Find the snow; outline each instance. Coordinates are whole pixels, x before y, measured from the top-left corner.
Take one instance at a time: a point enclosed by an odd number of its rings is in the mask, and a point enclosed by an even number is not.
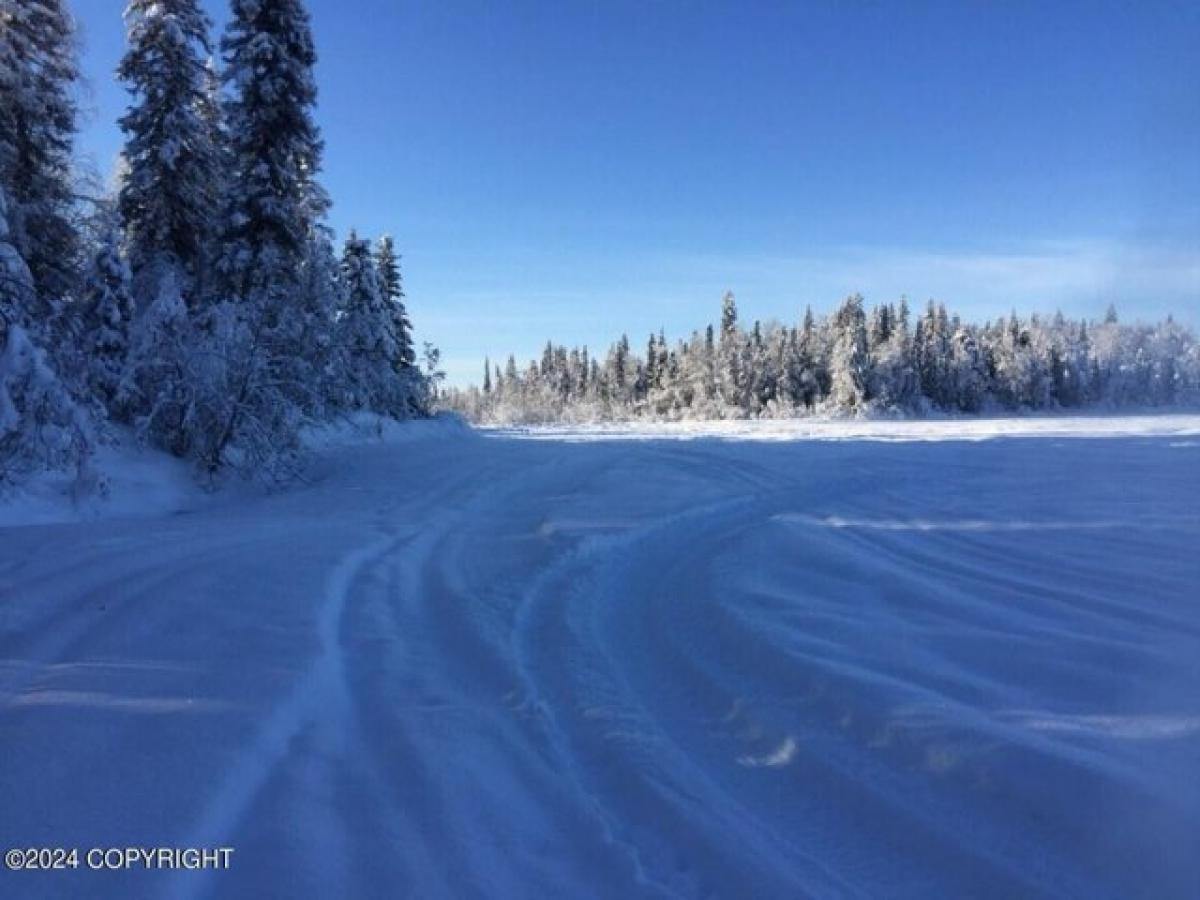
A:
[[[235,847],[228,872],[0,872],[2,897],[391,897],[1196,896],[1200,890],[1200,595],[1200,416],[1059,419],[807,422],[470,432],[454,421],[400,427],[382,440],[360,438],[362,424],[308,436],[319,456],[308,483],[286,492],[187,506],[183,513],[0,528],[0,846]]]
[[[39,525],[124,518],[160,517],[213,502],[196,483],[189,465],[160,452],[139,447],[127,431],[118,429],[114,440],[97,448],[93,462],[104,478],[106,487],[83,496],[76,496],[74,471],[45,471],[14,486],[0,488],[0,528],[22,525]]]
[[[522,438],[573,441],[615,440],[688,440],[700,438],[753,441],[842,440],[863,441],[972,441],[1004,437],[1111,438],[1117,436],[1200,436],[1200,415],[1192,413],[1169,414],[1105,416],[1101,415],[1059,416],[917,418],[913,419],[809,417],[777,419],[744,419],[713,421],[648,422],[609,422],[589,424],[518,426],[484,426],[485,433]]]
[[[71,472],[44,472],[12,487],[4,487],[0,497],[0,528],[10,526],[172,516],[206,508],[228,505],[266,493],[262,487],[232,478],[215,492],[206,490],[197,482],[195,470],[189,463],[140,445],[128,428],[112,426],[112,439],[97,448],[94,464],[105,482],[104,490],[79,497],[74,489],[75,477]],[[460,416],[444,412],[433,419],[402,422],[368,413],[357,413],[309,430],[303,435],[306,447],[317,452],[366,444],[395,444],[438,437],[474,438],[475,434]],[[310,477],[320,477],[329,470],[330,460],[319,455],[314,460]]]
[[[304,433],[304,442],[310,449],[321,450],[352,447],[380,442],[388,445],[443,438],[472,439],[478,435],[461,415],[444,411],[431,418],[399,421],[388,417],[365,412],[358,412],[310,429]]]

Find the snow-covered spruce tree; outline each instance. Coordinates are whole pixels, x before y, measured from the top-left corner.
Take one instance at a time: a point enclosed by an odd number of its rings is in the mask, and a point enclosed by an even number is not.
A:
[[[77,125],[77,106],[72,93],[78,76],[75,27],[63,0],[0,0],[0,132],[0,188],[7,192],[11,242],[30,270],[37,293],[22,303],[43,305],[39,310],[30,310],[26,325],[40,332],[39,324],[48,320],[48,311],[77,287],[78,236],[73,221],[72,149]]]
[[[715,418],[717,395],[717,364],[716,345],[713,326],[709,323],[705,329],[702,342],[698,348],[699,352],[693,357],[696,374],[694,384],[694,395],[701,404],[707,415]]]
[[[15,245],[15,237],[9,224],[7,197],[4,188],[0,185],[0,327],[5,335],[13,327],[27,327],[30,308],[33,304],[34,287],[31,273]]]
[[[87,393],[98,401],[113,419],[122,419],[126,411],[117,403],[125,364],[129,354],[130,329],[133,313],[130,269],[120,254],[118,234],[112,233],[95,254],[90,268],[86,275],[82,298],[73,319],[81,371]]]
[[[956,330],[951,340],[951,352],[948,370],[949,378],[948,396],[954,409],[971,413],[978,412],[984,404],[987,390],[985,369],[983,359],[974,335],[970,330],[960,325]]]
[[[127,137],[123,154],[128,168],[120,191],[119,206],[125,226],[129,258],[134,274],[141,309],[158,295],[157,280],[168,276],[163,269],[175,269],[189,304],[198,302],[196,279],[204,271],[218,211],[220,171],[210,72],[207,61],[211,52],[209,36],[210,23],[197,0],[130,0],[125,12],[128,46],[117,72],[135,99],[120,124]]]
[[[441,386],[447,377],[441,366],[441,350],[431,342],[425,341],[423,345],[423,366],[422,380],[418,383],[422,393],[416,401],[421,409],[431,409],[441,400]]]
[[[212,296],[202,328],[205,343],[199,406],[181,419],[193,429],[182,442],[212,472],[232,462],[259,475],[285,477],[295,456],[300,425],[326,412],[333,292],[325,284],[315,285],[308,271],[326,234],[322,224],[329,200],[317,181],[322,145],[312,114],[317,92],[313,71],[316,58],[308,14],[301,0],[233,0],[229,25],[221,43],[230,95],[223,109],[227,146],[221,162],[228,170],[225,185],[227,200]]]
[[[1042,408],[1047,405],[1052,394],[1052,381],[1049,368],[1048,344],[1040,339],[1040,323],[1033,319],[1027,325],[1023,325],[1014,310],[995,349],[997,393],[1004,404],[1014,407]]]
[[[206,361],[217,370],[206,370],[218,384],[222,379],[221,356],[217,351],[211,321],[207,333],[196,328],[189,316],[177,278],[180,274],[173,269],[165,269],[156,284],[157,291],[139,317],[131,333],[130,346],[116,401],[117,408],[131,420],[141,438],[178,456],[193,455],[201,444],[200,432],[201,363]]]
[[[913,354],[921,392],[933,406],[943,409],[953,409],[953,387],[950,374],[951,336],[949,321],[945,307],[930,300],[924,314],[918,323],[914,339]]]
[[[830,399],[837,410],[860,411],[870,398],[869,389],[871,379],[866,322],[862,295],[856,294],[849,297],[841,304],[834,317],[834,342],[830,365],[831,375],[831,388]]]
[[[309,243],[303,274],[301,306],[309,311],[312,321],[326,323],[325,329],[314,333],[308,341],[313,357],[313,371],[319,374],[320,391],[306,401],[306,410],[311,418],[328,418],[338,412],[337,395],[339,390],[338,381],[341,377],[335,332],[337,319],[346,305],[346,292],[342,277],[341,255],[335,247],[332,230],[322,224]]]
[[[737,323],[738,318],[735,298],[731,291],[727,291],[723,297],[719,338],[717,349],[716,386],[723,417],[740,415],[744,408],[743,337]]]
[[[416,366],[416,354],[413,343],[412,326],[405,305],[399,257],[396,253],[393,238],[385,235],[378,243],[376,262],[383,294],[387,304],[390,331],[399,351],[394,364],[397,371],[412,369]]]
[[[790,339],[789,330],[783,327],[772,327],[764,331],[760,326],[757,354],[758,366],[754,390],[757,409],[760,415],[778,417],[790,411],[790,399],[787,395],[784,373],[788,343]]]
[[[766,367],[767,361],[761,323],[756,320],[745,339],[743,346],[743,361],[739,369],[743,374],[744,389],[741,399],[741,415],[751,417],[759,415],[762,409],[761,400],[766,390]]]
[[[338,301],[331,232],[324,221],[330,199],[318,181],[323,145],[312,115],[316,100],[315,53],[308,14],[302,0],[234,0],[233,17],[222,42],[226,82],[233,88],[223,116],[228,136],[227,163],[231,171],[229,207],[220,264],[226,296],[238,301],[242,315],[257,320],[250,326],[270,357],[280,394],[308,418],[320,417],[325,412],[321,386],[331,364],[329,336]]]
[[[823,385],[825,380],[821,365],[821,358],[817,330],[811,307],[806,307],[801,326],[797,335],[795,358],[793,364],[795,368],[794,380],[797,400],[807,412],[812,412],[825,391]]]
[[[219,267],[224,277],[224,287],[231,296],[260,305],[273,327],[285,316],[295,316],[304,311],[287,308],[286,299],[297,281],[306,246],[328,209],[328,199],[316,179],[321,164],[322,144],[312,113],[317,97],[313,72],[316,56],[308,14],[301,0],[233,0],[231,20],[220,45],[225,62],[224,80],[233,94],[224,106],[229,145],[230,199]]]
[[[94,443],[90,419],[58,378],[46,356],[24,324],[35,288],[32,274],[11,239],[4,191],[0,188],[0,487],[12,484],[31,473],[45,469],[64,469],[75,471],[74,491],[82,493],[96,488],[100,483],[90,464]]]
[[[397,369],[399,346],[392,328],[391,312],[369,243],[352,232],[345,243],[341,264],[344,305],[337,322],[337,344],[342,355],[342,407],[400,416],[397,406],[403,402],[400,389],[401,377]]]
[[[889,334],[872,348],[872,394],[878,404],[885,408],[900,410],[917,410],[922,405],[919,381],[912,362],[912,349],[909,328],[909,309],[903,298],[898,309],[889,313]]]
[[[200,114],[210,141],[215,167],[211,192],[213,198],[214,216],[206,231],[206,241],[199,254],[199,270],[192,276],[191,293],[195,299],[193,306],[201,309],[217,295],[220,282],[217,265],[224,228],[224,215],[228,209],[230,166],[230,142],[225,119],[223,81],[216,55],[210,55],[205,61],[204,86],[200,109]]]

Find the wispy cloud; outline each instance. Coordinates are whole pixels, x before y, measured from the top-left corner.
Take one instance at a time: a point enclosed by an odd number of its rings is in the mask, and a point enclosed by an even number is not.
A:
[[[993,316],[1014,306],[1022,310],[1059,308],[1080,313],[1095,312],[1111,301],[1133,313],[1160,315],[1167,311],[1194,320],[1200,313],[1200,247],[1133,245],[1104,241],[1059,241],[994,252],[931,251],[890,248],[848,248],[812,256],[681,256],[668,261],[669,268],[692,273],[688,280],[722,280],[737,292],[775,297],[782,291],[823,308],[855,290],[874,300],[890,300],[904,294],[917,303],[933,297],[967,313]]]

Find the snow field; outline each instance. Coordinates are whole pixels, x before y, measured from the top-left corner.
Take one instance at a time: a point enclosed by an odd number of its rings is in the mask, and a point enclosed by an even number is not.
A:
[[[399,444],[328,439],[310,485],[282,494],[203,506],[181,515],[0,528],[0,844],[235,846],[232,870],[206,873],[0,873],[4,896],[434,897],[1195,896],[1200,883],[1194,836],[1200,832],[1200,556],[1200,419],[1167,418],[827,425],[841,440],[749,440],[720,426],[681,442],[657,432],[487,432],[482,440],[434,427]]]

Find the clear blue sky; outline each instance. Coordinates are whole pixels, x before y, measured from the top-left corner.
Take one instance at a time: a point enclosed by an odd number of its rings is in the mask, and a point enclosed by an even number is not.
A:
[[[483,356],[534,355],[547,337],[603,349],[625,329],[639,346],[651,328],[681,335],[715,318],[723,289],[734,289],[745,318],[793,320],[806,302],[823,311],[856,289],[873,301],[938,298],[970,317],[987,318],[1010,309],[1097,314],[1113,299],[1128,318],[1166,314],[1200,324],[1200,4],[1193,2],[890,3],[718,2],[309,0],[319,52],[320,121],[327,144],[325,182],[334,198],[333,224],[340,232],[393,233],[404,253],[406,285],[419,337],[441,345],[453,381],[477,380]],[[91,115],[80,145],[107,172],[121,144],[114,123],[127,98],[111,74],[122,50],[121,0],[73,0],[84,35]],[[224,22],[226,3],[210,0],[214,20]]]

